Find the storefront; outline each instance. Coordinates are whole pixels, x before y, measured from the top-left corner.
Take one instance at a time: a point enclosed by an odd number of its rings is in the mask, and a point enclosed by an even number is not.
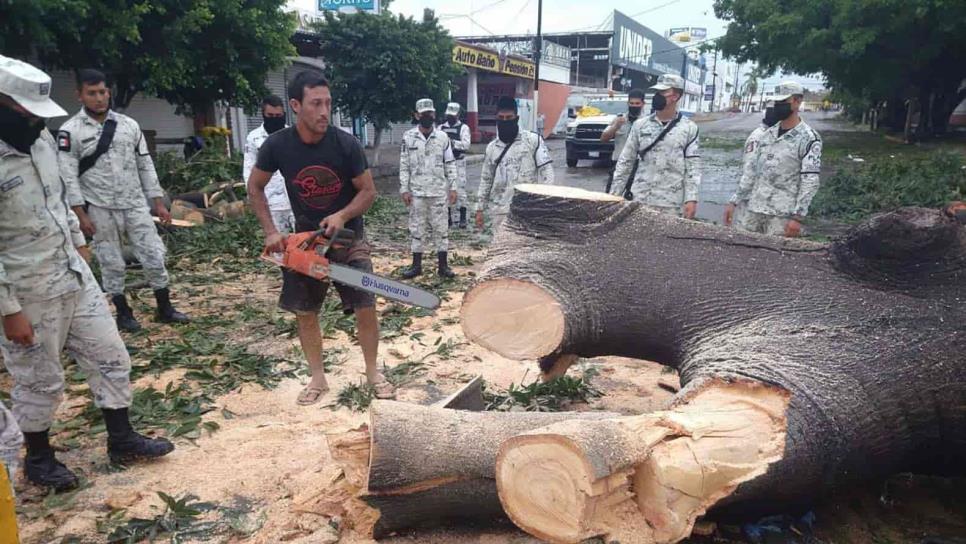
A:
[[[467,113],[466,120],[471,129],[474,141],[488,141],[496,134],[496,104],[500,96],[511,96],[518,99],[522,126],[527,126],[533,114],[533,90],[536,67],[533,62],[522,56],[505,54],[482,46],[457,41],[453,51],[453,61],[465,67],[467,73],[456,81],[458,89],[453,95],[453,100],[463,104]]]

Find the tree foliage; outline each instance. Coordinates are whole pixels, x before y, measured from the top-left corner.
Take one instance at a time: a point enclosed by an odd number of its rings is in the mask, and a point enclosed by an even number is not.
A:
[[[44,66],[63,69],[94,67],[109,73],[115,83],[115,105],[124,108],[137,93],[144,92],[196,112],[217,100],[252,109],[257,107],[258,99],[267,92],[263,84],[268,71],[282,65],[295,51],[289,40],[295,28],[295,17],[281,10],[285,0],[107,0],[91,1],[69,0],[13,0],[0,3],[0,51],[7,55],[23,58],[37,57]]]
[[[842,95],[872,103],[888,100],[901,104],[907,98],[917,99],[923,104],[935,104],[935,120],[945,120],[958,101],[957,90],[966,75],[966,36],[963,32],[963,23],[966,19],[966,3],[961,0],[813,0],[806,2],[789,2],[782,0],[716,0],[714,9],[717,17],[730,21],[726,35],[717,42],[723,53],[743,61],[755,61],[768,70],[782,69],[799,73],[824,73],[830,88]]]
[[[326,12],[324,20],[317,23],[316,30],[320,35],[322,54],[326,61],[335,106],[349,116],[364,118],[381,131],[394,122],[411,120],[417,99],[431,97],[438,106],[446,100],[452,82],[462,71],[452,60],[454,41],[434,16],[429,16],[420,21],[387,12],[376,14],[365,13],[345,14]]]

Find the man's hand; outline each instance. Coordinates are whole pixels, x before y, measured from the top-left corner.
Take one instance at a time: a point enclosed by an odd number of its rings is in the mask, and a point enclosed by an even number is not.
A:
[[[27,347],[33,345],[34,341],[34,332],[30,322],[22,311],[11,315],[3,316],[3,327],[4,333],[7,339],[16,344]]]
[[[683,210],[683,217],[686,219],[694,219],[696,214],[697,206],[697,201],[689,201],[684,203]]]
[[[626,122],[626,118],[623,115],[619,115],[615,120],[613,123],[614,127],[618,129],[623,126]]]
[[[407,207],[411,206],[412,202],[412,196],[411,192],[404,192],[406,193],[402,193],[402,199],[404,203]]]
[[[91,252],[90,247],[85,245],[86,246],[81,246],[76,248],[81,257],[89,264],[91,261]]]
[[[96,232],[96,227],[90,219],[88,215],[83,210],[83,208],[77,209],[75,207],[75,213],[78,218],[80,228],[83,234],[89,238],[92,238]]]
[[[457,201],[458,195],[457,196],[457,191],[450,191],[449,194],[449,203],[450,205],[454,205]]]
[[[484,230],[484,216],[482,210],[478,210],[475,217],[475,223],[477,230],[482,231]]]
[[[723,222],[725,226],[731,226],[733,222],[736,205],[733,203],[728,203],[725,208]]]
[[[801,222],[797,219],[793,218],[788,220],[785,227],[784,235],[785,237],[794,238],[801,236]]]
[[[345,227],[344,226],[346,221],[339,212],[328,216],[320,222],[320,228],[324,229],[326,237],[331,239],[337,231]]]
[[[265,251],[269,253],[284,253],[286,248],[285,240],[287,236],[284,234],[276,231],[267,235],[264,243]]]
[[[169,211],[163,203],[159,202],[155,206],[155,213],[162,223],[163,224],[167,225],[171,223],[172,217]]]

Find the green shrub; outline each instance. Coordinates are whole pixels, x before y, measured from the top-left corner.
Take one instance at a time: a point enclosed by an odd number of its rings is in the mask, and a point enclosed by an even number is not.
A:
[[[155,160],[156,169],[162,187],[171,195],[197,191],[209,186],[221,183],[242,181],[242,155],[238,153],[231,157],[226,156],[221,149],[214,147],[207,147],[187,161],[183,159],[181,153],[171,152],[159,153]]]
[[[958,155],[945,152],[936,152],[928,155],[918,156],[875,157],[864,163],[849,163],[824,182],[812,204],[812,211],[815,215],[851,221],[858,221],[870,215],[904,206],[940,207],[953,200],[966,199],[966,171],[963,159]]]

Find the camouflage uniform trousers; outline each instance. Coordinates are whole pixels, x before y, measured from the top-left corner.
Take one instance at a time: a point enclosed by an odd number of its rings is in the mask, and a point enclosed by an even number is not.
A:
[[[0,463],[3,463],[8,471],[9,481],[13,482],[15,473],[19,462],[19,455],[23,440],[21,432],[12,413],[1,401],[0,404]]]
[[[124,293],[125,263],[122,247],[122,240],[125,235],[136,258],[141,264],[150,287],[155,290],[166,288],[170,282],[165,266],[165,256],[166,250],[147,207],[124,209],[108,209],[89,205],[88,214],[96,229],[94,239],[93,249],[101,268],[104,290],[111,295],[118,295]]]
[[[466,158],[456,160],[457,180],[456,186],[457,196],[457,202],[449,208],[450,218],[454,226],[459,220],[459,208],[469,208],[469,204],[466,189],[467,178],[466,169]]]
[[[741,215],[736,215],[735,224],[737,228],[746,231],[777,236],[784,236],[786,223],[788,219],[784,217],[762,214],[750,211],[746,207],[744,211]]]
[[[682,209],[677,207],[664,207],[648,205],[641,203],[641,207],[648,210],[664,215],[678,217],[682,217]]]
[[[61,353],[66,348],[68,354],[75,359],[86,376],[96,407],[114,409],[129,407],[131,401],[131,390],[129,377],[131,365],[130,358],[103,295],[95,282],[89,280],[78,290],[50,300],[22,303],[22,310],[32,325],[35,337],[32,346],[22,346],[0,337],[0,349],[6,367],[14,381],[11,393],[14,417],[23,432],[37,432],[49,429],[55,412],[63,397],[65,385]]]
[[[448,204],[448,198],[444,196],[438,197],[422,197],[414,196],[410,207],[409,226],[412,239],[412,250],[415,253],[448,251],[448,226],[447,222]]]
[[[291,209],[283,209],[281,210],[270,210],[272,221],[276,228],[281,233],[286,234],[295,232],[295,218]]]

